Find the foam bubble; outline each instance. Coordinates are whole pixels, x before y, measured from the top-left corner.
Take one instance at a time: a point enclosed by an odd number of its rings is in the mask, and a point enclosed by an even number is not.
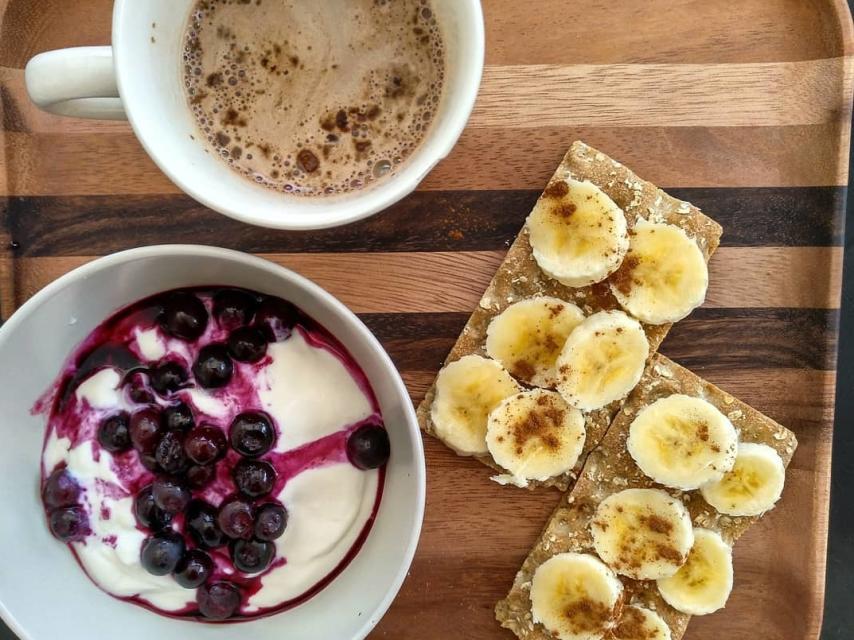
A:
[[[185,35],[185,85],[198,123],[209,142],[235,170],[264,186],[289,193],[333,195],[362,188],[397,171],[422,140],[435,115],[444,80],[444,47],[428,0],[326,0],[325,4],[306,0],[282,0],[258,5],[209,0],[199,3]],[[326,23],[339,26],[335,33],[318,32],[317,12],[335,17]],[[242,143],[241,154],[216,144],[219,133]],[[300,152],[317,159],[301,169],[292,159]]]

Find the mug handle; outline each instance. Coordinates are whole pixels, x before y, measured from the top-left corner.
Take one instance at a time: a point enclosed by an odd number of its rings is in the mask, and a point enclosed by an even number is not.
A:
[[[26,87],[31,100],[41,109],[54,114],[72,117],[108,120],[127,120],[119,94],[115,73],[112,46],[94,46],[73,48],[50,51],[36,55],[26,64],[25,75]]]

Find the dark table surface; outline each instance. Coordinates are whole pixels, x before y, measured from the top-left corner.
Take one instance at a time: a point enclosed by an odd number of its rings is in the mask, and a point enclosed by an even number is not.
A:
[[[854,538],[854,510],[851,495],[854,490],[854,432],[848,429],[854,418],[854,310],[854,233],[848,233],[845,240],[838,362],[832,465],[830,521],[823,640],[847,640],[854,635]],[[849,198],[847,204],[846,229],[854,230],[854,199]],[[849,6],[854,13],[854,0],[849,0]],[[849,174],[849,194],[851,190],[852,180]],[[854,153],[850,153],[850,160],[854,163]]]
[[[841,308],[835,416],[833,443],[830,516],[824,622],[821,640],[854,640],[854,500],[851,496],[854,492],[854,430],[847,425],[854,423],[854,232],[846,234],[843,270],[843,287]],[[854,231],[854,198],[847,201],[846,228]],[[0,621],[0,640],[16,640],[16,636]],[[851,166],[854,166],[854,153],[850,153]],[[854,0],[848,2],[854,13]],[[849,178],[849,193],[853,181]]]

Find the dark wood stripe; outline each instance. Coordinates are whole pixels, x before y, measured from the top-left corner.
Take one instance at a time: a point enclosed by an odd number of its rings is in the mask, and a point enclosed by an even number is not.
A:
[[[533,190],[506,190],[502,191],[447,191],[417,192],[381,214],[352,226],[309,233],[276,232],[235,222],[206,209],[186,196],[74,196],[11,197],[3,201],[10,235],[20,244],[18,256],[56,256],[104,254],[147,244],[170,243],[204,243],[252,252],[322,252],[494,250],[506,245],[514,238],[539,194]],[[674,195],[691,201],[725,226],[723,246],[839,246],[842,241],[842,214],[847,189],[838,187],[800,187],[796,188],[689,188],[670,190]]]
[[[661,347],[662,353],[703,376],[705,372],[738,369],[774,368],[832,370],[836,367],[837,311],[806,309],[698,309],[692,316],[676,325]],[[400,371],[435,371],[439,369],[468,319],[468,313],[446,313],[388,314],[360,314],[362,319],[383,344]]]
[[[699,309],[688,318],[676,324],[661,347],[661,352],[702,376],[706,371],[751,368],[796,368],[819,370],[835,370],[839,316],[838,310],[807,309]]]

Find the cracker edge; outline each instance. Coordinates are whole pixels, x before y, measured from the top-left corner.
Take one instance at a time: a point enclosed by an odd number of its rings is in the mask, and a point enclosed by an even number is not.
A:
[[[797,439],[793,432],[726,392],[660,354],[655,354],[642,379],[617,417],[600,445],[592,453],[574,490],[566,493],[549,519],[516,575],[508,595],[495,605],[496,620],[523,640],[553,640],[553,636],[531,620],[531,607],[528,591],[535,570],[548,557],[567,550],[593,553],[588,526],[593,513],[575,515],[573,511],[584,511],[585,500],[599,501],[614,492],[635,486],[659,486],[643,476],[629,455],[625,445],[628,429],[637,412],[649,403],[642,399],[647,395],[655,395],[654,389],[659,386],[675,387],[670,393],[685,393],[705,398],[727,415],[747,442],[759,442],[773,447],[781,457],[787,470],[797,447]],[[694,525],[719,531],[731,545],[754,523],[764,516],[736,517],[719,514],[703,500],[698,491],[680,492],[668,490],[672,495],[689,496],[688,505]],[[653,581],[636,581],[620,576],[627,590],[627,604],[638,603],[654,609],[664,618],[671,630],[673,640],[679,640],[684,634],[691,616],[676,611],[661,598]],[[642,481],[627,480],[625,486],[620,485],[615,474],[608,469],[608,459],[613,460],[615,447],[619,463],[627,464]],[[575,524],[584,526],[571,528],[572,537],[561,538],[550,531],[559,527],[561,519],[569,523],[571,515]],[[591,476],[604,470],[598,478]]]
[[[683,228],[697,241],[707,262],[719,245],[722,227],[690,203],[674,198],[650,182],[643,180],[622,164],[580,141],[574,141],[548,183],[570,177],[593,182],[624,209],[631,227],[641,217],[674,224]],[[556,293],[556,297],[571,301],[570,291],[587,291],[593,288],[571,289],[549,280],[553,292],[531,291],[510,302],[500,292],[504,281],[513,283],[526,262],[533,260],[526,230],[523,226],[441,367],[443,367],[467,355],[486,355],[484,347],[488,322],[513,302],[538,295]],[[585,414],[586,441],[576,466],[568,472],[545,481],[530,481],[526,488],[555,487],[565,492],[574,484],[589,454],[603,439],[614,417],[625,401],[621,400],[597,411]],[[430,413],[436,390],[435,378],[416,410],[420,428],[453,450],[435,432]],[[652,357],[673,324],[644,326],[650,341]],[[461,456],[474,458],[499,473],[507,473],[489,455]],[[584,310],[587,315],[605,307]]]

